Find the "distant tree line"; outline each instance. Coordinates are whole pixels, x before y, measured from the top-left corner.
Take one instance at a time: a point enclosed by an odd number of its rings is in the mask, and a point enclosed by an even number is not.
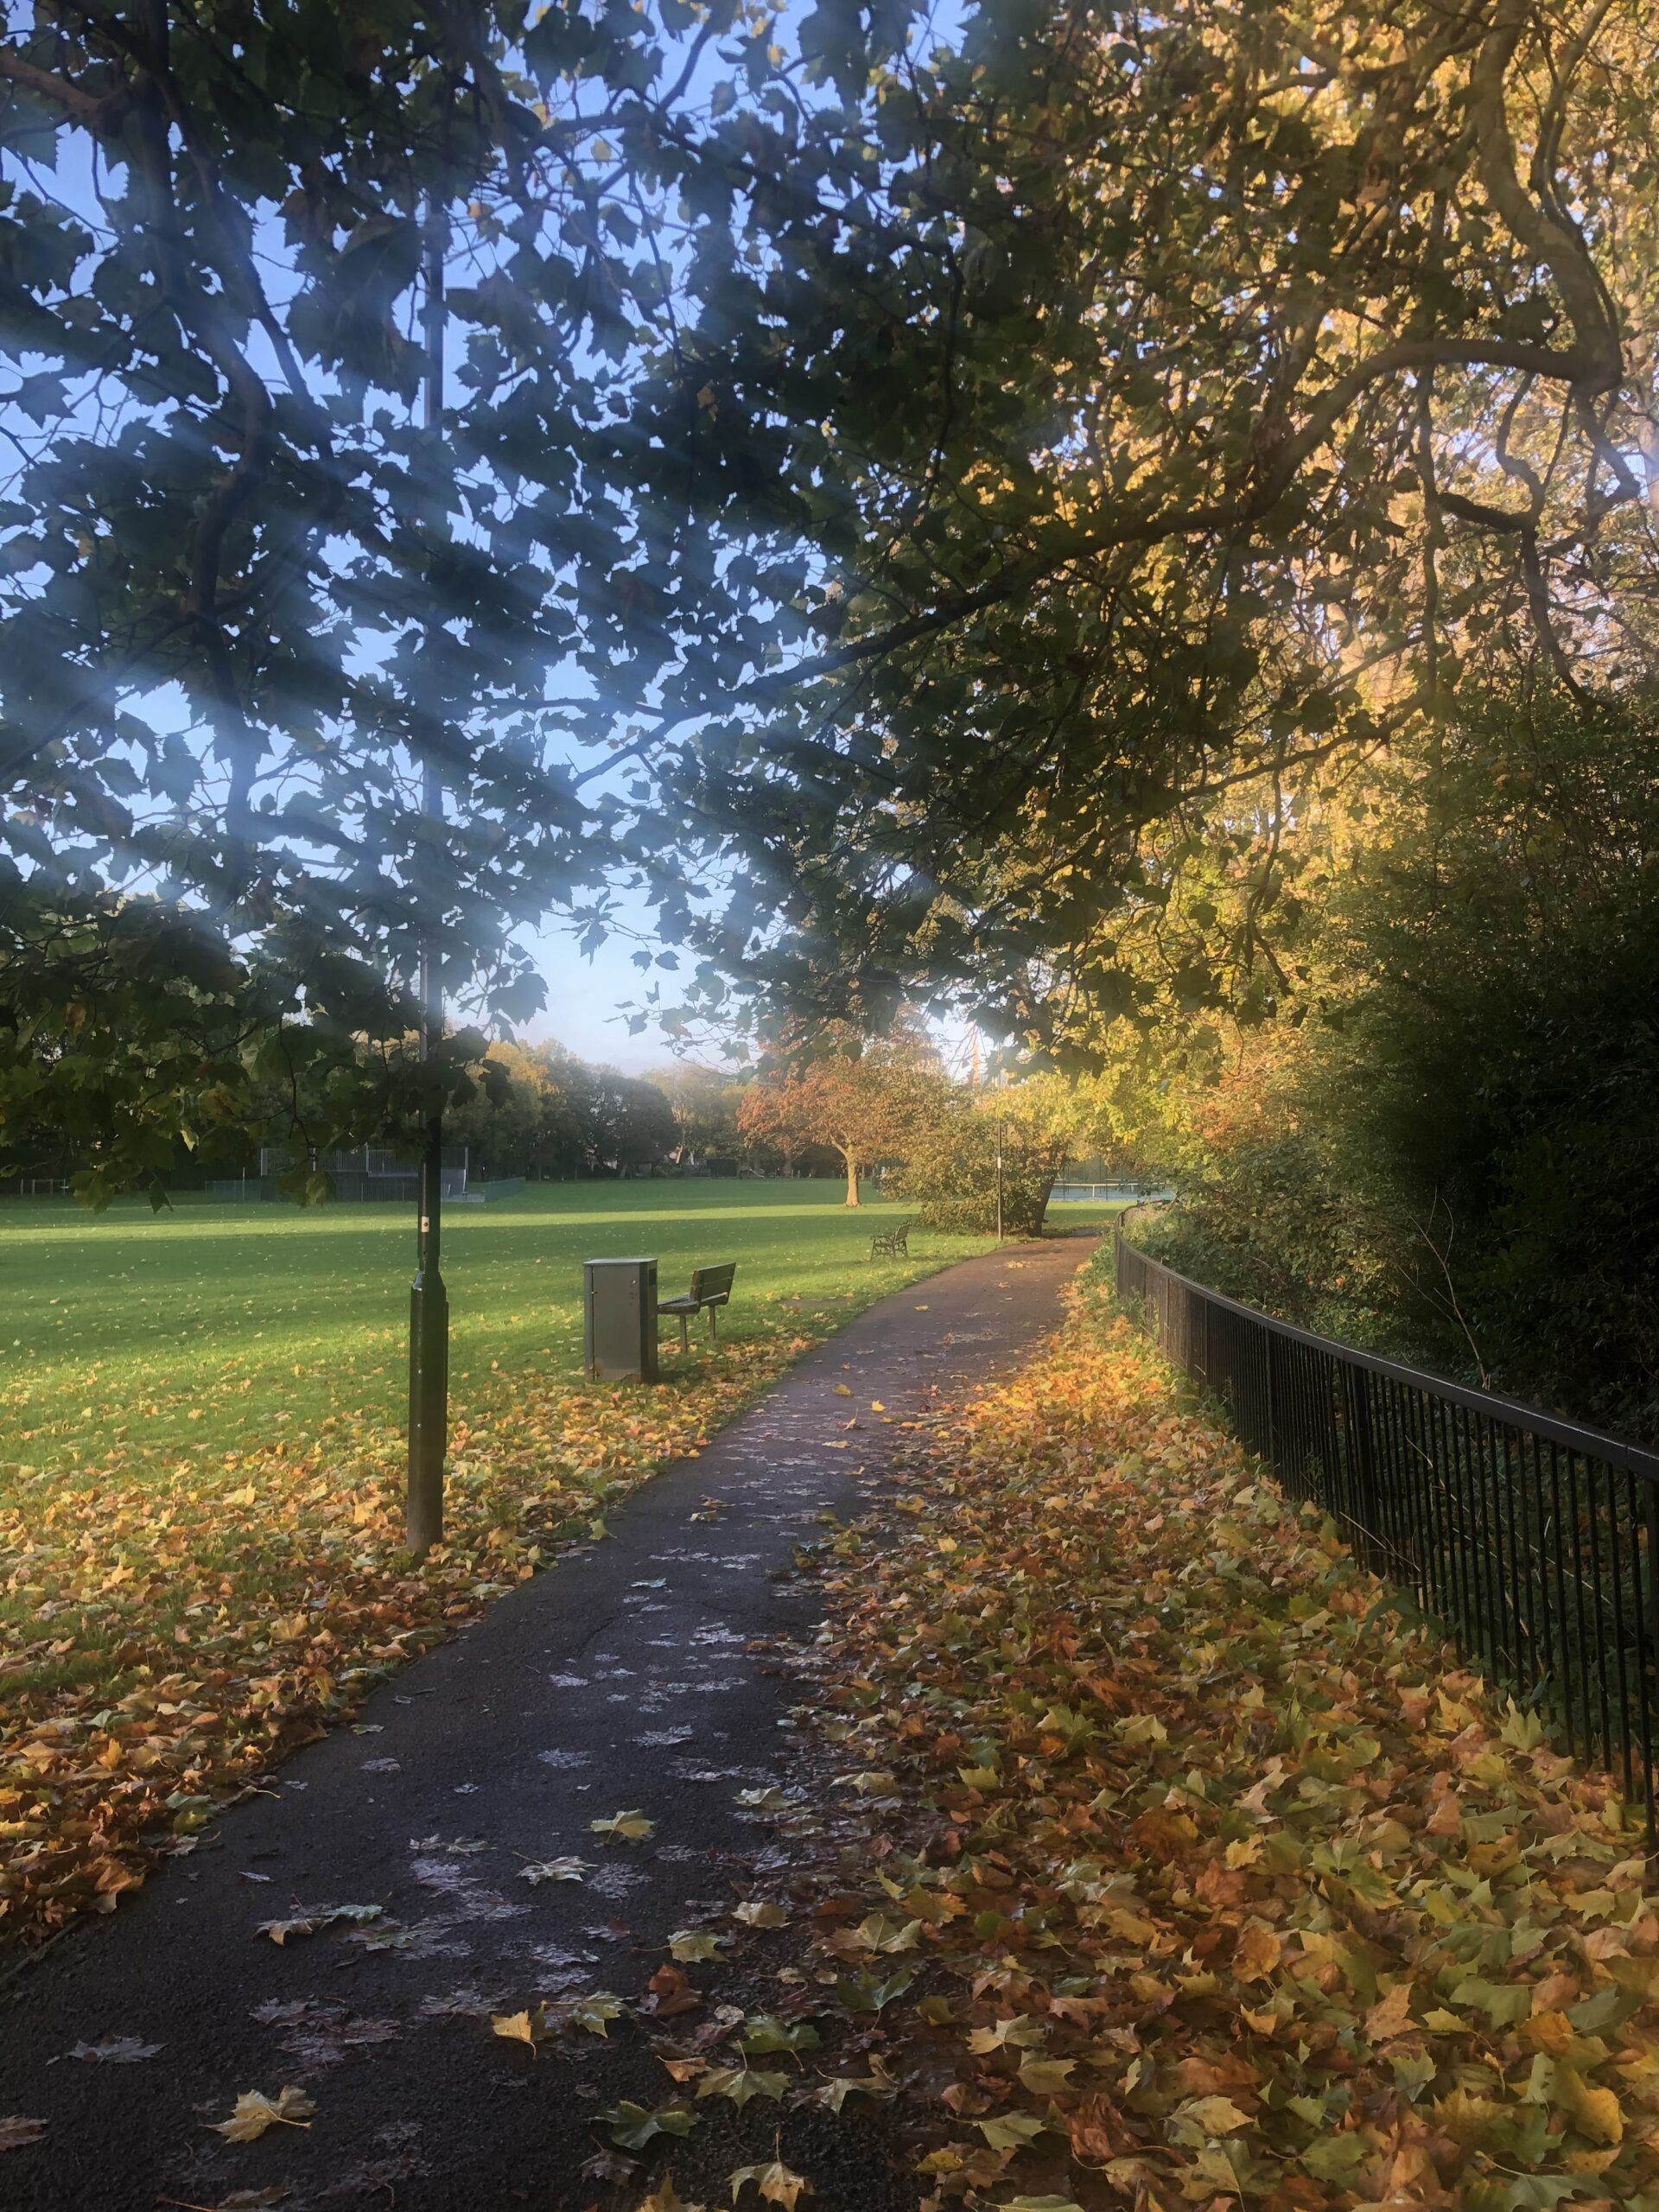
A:
[[[551,1040],[533,1045],[499,1042],[490,1046],[474,1071],[468,1090],[445,1116],[446,1153],[465,1150],[472,1179],[565,1179],[589,1176],[632,1176],[661,1166],[701,1165],[711,1153],[737,1152],[736,1105],[741,1084],[691,1066],[644,1077],[589,1063]],[[203,1181],[257,1172],[262,1143],[279,1147],[292,1159],[331,1151],[338,1126],[327,1093],[337,1071],[302,1059],[287,1080],[270,1080],[220,1128],[207,1120],[184,1135],[168,1135],[156,1170],[172,1190],[199,1187]],[[68,1177],[78,1158],[70,1143],[57,1149],[42,1142],[13,1173],[20,1182]],[[320,1196],[295,1182],[292,1196]]]
[[[534,1046],[496,1045],[486,1056],[487,1081],[480,1083],[472,1098],[446,1118],[446,1142],[467,1148],[469,1172],[476,1180],[524,1175],[535,1179],[568,1179],[582,1176],[632,1175],[645,1172],[669,1154],[676,1141],[672,1114],[662,1090],[648,1080],[584,1061],[555,1043]]]

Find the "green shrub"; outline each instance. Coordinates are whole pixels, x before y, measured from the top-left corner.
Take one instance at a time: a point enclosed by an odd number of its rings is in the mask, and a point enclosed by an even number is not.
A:
[[[1065,1147],[1000,1125],[988,1104],[958,1109],[918,1135],[903,1166],[887,1173],[883,1191],[912,1206],[925,1224],[946,1234],[993,1234],[997,1225],[997,1157],[1000,1142],[1002,1159],[1002,1225],[1005,1235],[1030,1238],[1041,1235],[1046,1205]]]

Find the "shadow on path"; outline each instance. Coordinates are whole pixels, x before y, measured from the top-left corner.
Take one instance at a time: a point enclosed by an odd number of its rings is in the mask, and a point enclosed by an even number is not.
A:
[[[639,1999],[672,1931],[779,1890],[784,1865],[764,1815],[738,1796],[786,1785],[787,1652],[817,1619],[817,1582],[791,1567],[823,1514],[853,1515],[877,1498],[909,1423],[1015,1362],[1058,1319],[1062,1293],[1093,1244],[1062,1239],[975,1259],[896,1294],[812,1352],[696,1458],[677,1462],[616,1511],[610,1540],[572,1552],[373,1695],[356,1721],[287,1763],[264,1797],[231,1810],[191,1856],[173,1860],[108,1922],[87,1926],[13,1984],[0,2011],[0,2112],[46,2120],[40,2141],[0,2155],[0,2206],[33,2212],[149,2212],[158,2205],[272,2204],[416,2212],[574,2211],[638,2199],[584,2165],[607,2140],[593,2115],[621,2096],[660,2104],[672,2084],[626,2019],[607,2037],[568,2033],[537,2056],[492,2036],[487,2016],[596,1988]],[[824,2167],[811,2212],[882,2212],[916,2202],[909,2177],[887,2171],[877,2134],[814,2107],[791,2131],[822,2125]],[[230,2145],[212,2131],[243,2091],[288,2084],[315,2101],[312,2122]],[[381,1906],[384,1921],[272,1942],[256,1929],[298,1909],[338,1904]],[[111,2037],[163,2047],[141,2063],[85,2063],[67,2054]],[[600,1842],[591,1821],[639,1808],[656,1826],[639,1846]],[[755,2113],[723,2105],[709,2120],[730,2132],[734,2164],[754,2155]],[[589,1863],[582,1882],[525,1882],[521,1866],[569,1854]]]

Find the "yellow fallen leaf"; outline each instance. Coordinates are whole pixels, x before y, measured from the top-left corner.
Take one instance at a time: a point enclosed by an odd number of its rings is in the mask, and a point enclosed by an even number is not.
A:
[[[649,1838],[654,1831],[655,1822],[638,1809],[632,1809],[590,1821],[590,1831],[608,1840],[641,1841]]]
[[[1370,2040],[1376,2044],[1402,2034],[1410,2025],[1411,1984],[1402,1980],[1395,1985],[1364,2016],[1364,2031]]]
[[[1585,2082],[1572,2069],[1563,2066],[1557,2069],[1557,2094],[1573,2114],[1578,2130],[1600,2142],[1617,2145],[1624,2137],[1624,2119],[1618,2099],[1614,2090]]]
[[[1019,2069],[1019,2077],[1023,2087],[1034,2094],[1049,2095],[1061,2094],[1071,2087],[1069,2078],[1077,2063],[1071,2059],[1030,2059],[1024,2060]]]
[[[284,2086],[275,2099],[257,2089],[243,2093],[238,2098],[230,2120],[211,2125],[229,2142],[257,2140],[273,2123],[307,2127],[315,2109],[315,2101],[296,2087]]]
[[[1042,2031],[1027,2014],[1020,2013],[972,2031],[968,2037],[968,2049],[975,2055],[987,2055],[1010,2044],[1031,2049],[1042,2047]]]
[[[1243,1979],[1266,1979],[1280,1964],[1283,1948],[1281,1938],[1263,1921],[1252,1918],[1240,1929],[1233,1951],[1233,1970]]]
[[[1185,2101],[1171,2116],[1167,2126],[1171,2139],[1190,2145],[1225,2136],[1249,2124],[1249,2116],[1224,2094],[1211,2094]]]
[[[801,2195],[811,2193],[811,2184],[807,2178],[789,2168],[779,2160],[738,2168],[730,2175],[728,2183],[735,2198],[746,2184],[753,2183],[765,2201],[782,2206],[785,2212],[792,2212]]]
[[[664,2176],[656,2190],[639,2201],[636,2212],[706,2212],[703,2203],[691,2203],[681,2198],[677,2190],[671,2173]]]
[[[671,1957],[683,1963],[721,1960],[723,1948],[722,1940],[707,1931],[686,1929],[676,1932],[668,1940]]]
[[[659,2052],[659,2061],[677,2084],[695,2080],[708,2070],[708,2062],[700,2058],[678,2058],[662,2056]]]
[[[545,2037],[545,2016],[543,2008],[538,2005],[533,2012],[528,2009],[512,2014],[491,2016],[493,2032],[497,2037],[523,2042],[535,2053],[538,2042]]]

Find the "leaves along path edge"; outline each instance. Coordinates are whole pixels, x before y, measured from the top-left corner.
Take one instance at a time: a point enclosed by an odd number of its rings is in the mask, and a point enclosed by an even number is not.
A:
[[[1087,1244],[1064,1239],[975,1259],[894,1294],[813,1352],[693,1460],[673,1465],[613,1516],[609,1541],[572,1553],[375,1694],[350,1728],[306,1751],[112,1916],[70,1938],[12,1986],[0,2017],[0,2113],[14,2118],[1,2180],[40,2212],[145,2212],[159,2201],[333,2205],[394,2198],[404,2212],[522,2202],[558,2212],[634,2201],[628,2107],[650,2141],[664,2073],[642,2033],[671,2023],[716,2035],[742,2063],[776,2035],[798,2066],[802,1969],[778,1961],[771,1915],[810,1836],[783,1842],[775,1830],[808,1810],[778,1732],[793,1694],[785,1669],[822,1602],[800,1554],[825,1535],[819,1516],[880,1501],[899,1443],[1052,1328]],[[911,2207],[916,2189],[885,2155],[880,2130],[817,2104],[790,2118],[791,2151],[813,2165],[816,2212]],[[780,2112],[767,2097],[705,2104],[700,2152],[776,2190]],[[722,1955],[721,2002],[744,2009],[721,2023],[695,1993]],[[701,1958],[696,1930],[713,1916],[732,1931]]]
[[[1086,1278],[1064,1340],[955,1417],[918,1463],[896,1536],[842,1535],[819,1664],[819,1724],[838,1765],[806,1970],[830,1999],[818,2022],[859,2098],[892,2094],[925,2212],[1263,2208],[1262,2212],[1522,2212],[1571,2202],[1582,2212],[1659,2212],[1659,1917],[1639,1809],[1551,1747],[1539,1717],[1487,1688],[1392,1589],[1363,1572],[1318,1509],[1289,1507],[1096,1284]]]

